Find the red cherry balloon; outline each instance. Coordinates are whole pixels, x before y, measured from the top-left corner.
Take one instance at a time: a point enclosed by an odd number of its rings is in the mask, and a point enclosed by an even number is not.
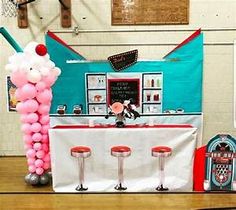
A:
[[[38,44],[35,49],[36,53],[41,56],[43,56],[47,54],[47,50],[46,46],[42,44]]]

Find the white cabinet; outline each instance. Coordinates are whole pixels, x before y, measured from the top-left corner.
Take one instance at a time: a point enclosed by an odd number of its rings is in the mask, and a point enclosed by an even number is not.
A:
[[[106,74],[100,73],[102,74],[86,74],[86,98],[87,110],[88,114],[95,115],[103,115],[107,113],[106,93]]]

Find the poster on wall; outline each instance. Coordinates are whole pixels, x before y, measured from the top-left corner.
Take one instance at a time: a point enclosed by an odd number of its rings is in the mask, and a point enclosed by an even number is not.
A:
[[[9,112],[14,111],[16,111],[16,106],[18,102],[15,95],[16,90],[16,86],[11,82],[10,77],[11,76],[7,76],[6,78],[6,82],[7,88],[6,87],[7,93],[7,109]]]

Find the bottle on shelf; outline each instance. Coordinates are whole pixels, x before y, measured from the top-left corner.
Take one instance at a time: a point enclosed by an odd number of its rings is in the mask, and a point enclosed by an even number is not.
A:
[[[146,94],[146,99],[148,102],[151,101],[151,94],[152,93],[148,92]]]
[[[146,87],[150,87],[151,86],[150,81],[148,78],[146,81]]]
[[[155,94],[154,92],[153,99],[155,101],[159,101],[159,93],[157,91]]]
[[[151,87],[154,87],[154,79],[152,79],[151,82]]]
[[[158,77],[156,81],[156,86],[159,87],[160,87],[160,81]]]

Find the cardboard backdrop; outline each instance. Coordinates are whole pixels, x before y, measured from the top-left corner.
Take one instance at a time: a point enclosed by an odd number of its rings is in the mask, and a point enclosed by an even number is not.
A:
[[[199,30],[185,40],[166,56],[164,61],[139,61],[121,72],[134,73],[134,72],[143,73],[147,72],[149,73],[162,72],[163,76],[163,89],[162,110],[175,110],[181,107],[186,112],[202,112],[202,86],[203,64],[203,35]],[[53,99],[51,109],[51,114],[56,114],[57,106],[61,104],[67,104],[67,113],[72,113],[73,106],[76,104],[83,104],[83,113],[87,113],[85,82],[85,73],[102,73],[115,72],[108,61],[101,62],[95,61],[86,61],[84,57],[72,49],[51,32],[46,33],[46,44],[51,58],[62,71],[62,73],[53,88]],[[73,60],[77,62],[67,62]]]

